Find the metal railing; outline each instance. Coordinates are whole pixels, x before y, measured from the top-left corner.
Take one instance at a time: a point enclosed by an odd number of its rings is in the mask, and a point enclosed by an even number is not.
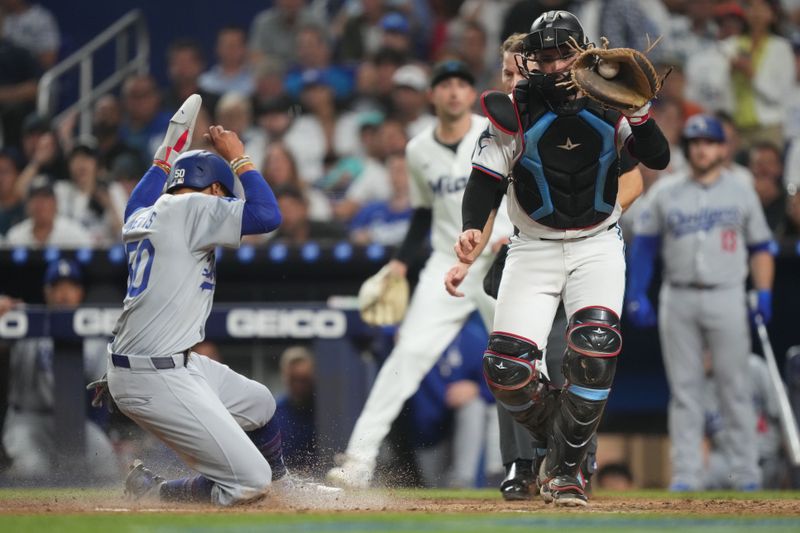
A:
[[[150,42],[145,18],[138,8],[126,14],[81,48],[49,70],[40,78],[37,100],[37,112],[44,116],[51,116],[55,110],[57,83],[58,79],[76,67],[79,68],[79,99],[53,118],[53,122],[57,124],[76,109],[79,113],[79,135],[84,136],[91,133],[92,105],[96,99],[121,84],[128,75],[135,73],[146,73],[149,69]],[[113,73],[98,83],[94,83],[94,56],[97,51],[112,40],[116,43],[116,67]],[[136,43],[135,55],[131,58],[129,49],[131,33]]]

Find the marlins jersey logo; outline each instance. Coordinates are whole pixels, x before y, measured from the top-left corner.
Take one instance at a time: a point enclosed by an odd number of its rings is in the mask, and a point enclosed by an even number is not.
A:
[[[486,128],[481,134],[478,140],[476,147],[478,151],[479,156],[483,151],[489,144],[491,140],[495,135],[491,133]]]

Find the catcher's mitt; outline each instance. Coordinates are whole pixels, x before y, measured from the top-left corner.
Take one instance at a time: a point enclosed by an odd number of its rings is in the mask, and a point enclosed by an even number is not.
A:
[[[645,55],[657,44],[658,40],[647,48],[645,53],[629,48],[608,48],[608,39],[602,38],[602,47],[591,47],[580,50],[580,54],[570,69],[570,81],[566,82],[570,88],[576,88],[589,97],[606,107],[629,113],[640,109],[653,99],[661,88],[662,81],[652,63]]]
[[[365,281],[359,290],[358,299],[359,308],[362,319],[369,325],[378,326],[393,325],[399,323],[403,318],[408,307],[409,295],[409,284],[405,277],[394,275],[387,264],[377,273]]]

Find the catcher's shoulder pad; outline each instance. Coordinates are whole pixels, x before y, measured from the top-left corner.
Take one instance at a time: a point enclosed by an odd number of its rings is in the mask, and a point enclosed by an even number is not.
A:
[[[514,135],[519,132],[520,126],[518,114],[513,102],[506,93],[498,91],[486,91],[481,96],[481,105],[485,115],[492,123],[496,127],[508,135]]]

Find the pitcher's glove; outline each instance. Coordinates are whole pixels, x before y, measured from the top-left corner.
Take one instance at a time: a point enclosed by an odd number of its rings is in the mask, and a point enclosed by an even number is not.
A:
[[[402,320],[407,310],[409,299],[409,284],[405,277],[393,274],[388,264],[377,273],[365,281],[359,290],[358,299],[360,314],[365,323],[375,326],[395,325]]]
[[[104,374],[101,378],[93,382],[89,383],[85,388],[89,391],[95,391],[91,402],[92,407],[98,408],[105,405],[109,413],[114,413],[117,409],[108,387],[107,374]]]
[[[626,115],[634,114],[647,105],[657,94],[661,88],[663,80],[658,74],[651,61],[644,54],[650,51],[658,41],[650,45],[645,53],[629,48],[608,48],[608,40],[603,38],[601,47],[591,47],[582,49],[570,69],[570,80],[565,82],[569,88],[576,88],[605,107],[615,109]]]

